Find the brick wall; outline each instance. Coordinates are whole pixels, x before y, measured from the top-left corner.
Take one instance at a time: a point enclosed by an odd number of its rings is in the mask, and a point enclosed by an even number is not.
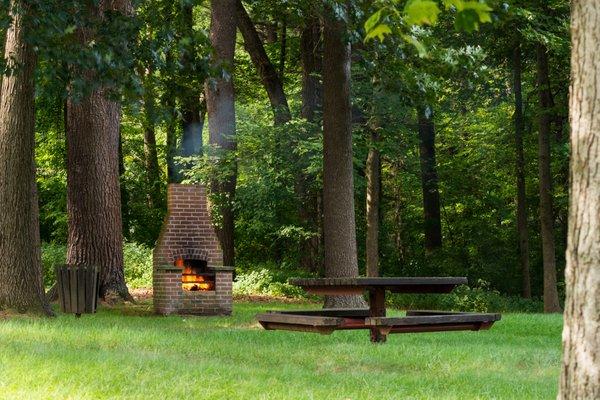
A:
[[[168,211],[153,253],[153,270],[154,304],[155,311],[160,314],[169,314],[176,313],[205,315],[230,314],[232,307],[231,294],[232,272],[231,268],[222,268],[222,253],[216,233],[211,221],[204,187],[197,185],[169,184],[168,189]],[[177,258],[204,260],[210,269],[214,269],[216,276],[215,291],[201,291],[189,292],[181,289],[181,268],[174,265]]]

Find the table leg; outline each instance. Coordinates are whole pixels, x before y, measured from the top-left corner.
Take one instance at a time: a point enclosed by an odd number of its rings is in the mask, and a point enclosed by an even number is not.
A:
[[[369,295],[370,317],[386,317],[385,296],[385,289],[381,288],[374,288],[369,290]],[[386,341],[387,335],[383,334],[379,329],[374,327],[370,329],[370,334],[371,342],[376,343],[382,343]]]

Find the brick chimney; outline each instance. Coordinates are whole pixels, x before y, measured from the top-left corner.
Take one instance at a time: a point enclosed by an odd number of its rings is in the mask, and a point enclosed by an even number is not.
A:
[[[216,233],[211,221],[205,188],[200,185],[168,184],[167,214],[153,254],[153,272],[154,308],[157,313],[162,314],[229,315],[232,309],[232,280],[233,268],[222,266],[222,253]],[[195,281],[201,282],[208,281],[208,284],[198,284],[204,289],[184,289],[182,275]]]

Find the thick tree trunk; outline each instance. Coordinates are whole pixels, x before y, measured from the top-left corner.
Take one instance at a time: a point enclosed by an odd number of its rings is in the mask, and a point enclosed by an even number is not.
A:
[[[0,309],[7,308],[19,311],[52,314],[46,299],[43,287],[40,244],[34,151],[35,147],[34,78],[36,59],[34,51],[25,39],[30,8],[26,1],[12,0],[10,9],[18,11],[11,13],[12,21],[6,34],[4,58],[6,63],[16,69],[14,73],[2,79],[0,90],[1,95],[0,106],[0,201],[2,208],[0,215]]]
[[[428,254],[442,246],[442,239],[440,209],[440,202],[435,150],[435,131],[432,112],[423,107],[418,110],[418,120],[420,144],[420,154],[421,176],[423,197],[424,217],[425,249]]]
[[[285,124],[291,119],[291,115],[281,79],[270,60],[265,50],[261,39],[251,19],[240,0],[237,0],[236,5],[237,19],[238,27],[244,39],[244,46],[260,76],[270,101],[273,112],[275,125]]]
[[[600,115],[597,111],[600,107],[600,71],[596,59],[600,51],[600,10],[595,0],[575,0],[572,4],[572,54],[571,69],[572,73],[570,105],[571,145],[569,226],[567,252],[565,321],[563,335],[563,363],[559,399],[600,399],[600,130]]]
[[[519,242],[519,253],[520,267],[522,278],[522,289],[521,293],[524,298],[531,298],[530,272],[529,263],[529,246],[527,220],[526,191],[525,180],[525,165],[523,143],[523,134],[524,130],[523,111],[522,89],[521,78],[522,73],[521,52],[520,44],[517,43],[513,50],[513,86],[515,106],[514,116],[515,140],[516,172],[517,198],[517,227]]]
[[[71,98],[68,100],[67,163],[67,209],[69,225],[67,248],[67,263],[71,265],[95,265],[100,267],[100,295],[105,299],[116,297],[132,300],[125,283],[123,265],[123,244],[118,151],[121,114],[120,104],[107,98],[106,89],[98,87],[89,95],[78,101]],[[101,17],[106,11],[131,12],[131,6],[128,0],[110,2],[101,2],[94,11]],[[93,36],[92,30],[85,28],[79,32],[82,43],[87,43]],[[84,75],[93,80],[94,71],[85,71]]]
[[[207,106],[209,125],[210,143],[227,153],[237,150],[235,138],[236,128],[233,80],[222,78],[206,84]],[[217,68],[228,67],[231,76],[234,65],[235,40],[236,34],[236,15],[237,0],[211,0],[211,20],[210,37],[214,49],[213,60],[213,66]],[[222,218],[217,230],[223,252],[223,261],[225,265],[233,266],[235,262],[234,241],[234,220],[233,203],[235,196],[237,168],[234,160],[229,160],[224,162],[222,166],[229,172],[220,182],[213,182],[212,190],[220,195],[220,201],[218,213]]]
[[[379,276],[379,240],[380,218],[381,171],[380,155],[378,147],[380,139],[378,131],[375,128],[371,133],[371,143],[368,154],[366,165],[366,178],[367,182],[366,197],[366,216],[367,222],[366,245],[366,268],[367,276],[374,277]]]
[[[543,296],[545,312],[560,312],[560,307],[557,288],[556,265],[554,234],[554,226],[550,152],[550,139],[552,115],[552,103],[549,79],[547,50],[543,44],[537,44],[537,80],[540,104],[539,127],[539,169],[540,215],[544,277],[544,291]]]
[[[324,250],[325,272],[327,277],[337,277],[358,276],[354,199],[351,115],[350,92],[350,45],[346,39],[347,34],[346,25],[342,20],[338,20],[332,10],[328,8],[324,20],[324,62],[323,79],[324,85],[323,144],[324,160],[323,183],[324,211],[324,236],[325,246]],[[325,302],[325,308],[356,307],[364,307],[364,300],[359,296],[327,296]]]

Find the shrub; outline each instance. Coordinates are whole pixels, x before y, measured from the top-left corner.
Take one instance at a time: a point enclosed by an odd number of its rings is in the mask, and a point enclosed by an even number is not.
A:
[[[152,287],[152,250],[148,247],[140,244],[132,243],[124,243],[124,270],[126,282],[130,288]],[[55,282],[54,266],[65,264],[66,254],[66,246],[61,244],[42,243],[42,261],[44,277],[44,285],[48,288],[52,286]]]
[[[278,280],[272,272],[265,268],[261,269],[237,274],[236,279],[233,284],[233,293],[236,295],[263,295],[283,297],[304,297],[304,291],[300,288],[286,283],[287,279],[280,276]]]
[[[421,295],[393,294],[388,297],[388,302],[391,307],[402,309],[423,309],[477,312],[541,312],[543,309],[543,303],[538,299],[525,299],[515,296],[506,296],[501,294],[495,290],[491,290],[487,282],[480,280],[475,287],[471,287],[464,285],[457,287],[452,293],[444,295],[437,295],[431,294]]]
[[[54,283],[56,279],[54,271],[54,266],[58,265],[62,265],[65,263],[66,255],[66,246],[61,244],[49,243],[42,243],[41,251],[43,274],[43,280],[45,288],[50,288]]]

